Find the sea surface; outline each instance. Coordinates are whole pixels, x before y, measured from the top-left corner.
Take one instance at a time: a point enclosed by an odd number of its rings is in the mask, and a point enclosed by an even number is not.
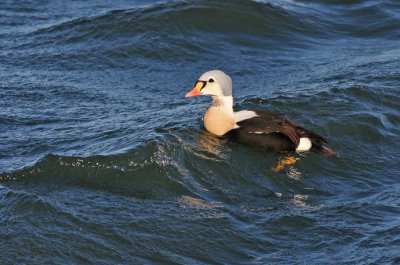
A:
[[[400,264],[400,2],[396,0],[313,0],[147,1],[110,1],[2,0],[0,4],[0,264]],[[329,158],[313,153],[273,153],[229,142],[205,132],[201,119],[211,100],[207,97],[183,98],[202,73],[220,68],[233,78],[235,110],[256,109],[286,114],[288,118],[325,137],[330,147],[341,154],[341,159]],[[272,169],[289,156],[295,156],[297,162],[276,173]]]

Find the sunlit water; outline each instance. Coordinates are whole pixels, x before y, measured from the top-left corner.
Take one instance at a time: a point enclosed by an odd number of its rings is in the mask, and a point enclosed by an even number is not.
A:
[[[134,1],[5,1],[0,4],[0,264],[144,264],[148,263],[209,264],[395,264],[400,262],[400,117],[400,3],[394,0],[380,1]],[[298,162],[277,173],[271,170],[285,156],[239,145],[215,137],[203,130],[201,118],[210,103],[210,98],[184,98],[202,72],[221,68],[233,78],[235,109],[258,109],[287,114],[290,119],[326,137],[331,148],[341,153],[342,159],[328,158],[312,153],[293,154]]]

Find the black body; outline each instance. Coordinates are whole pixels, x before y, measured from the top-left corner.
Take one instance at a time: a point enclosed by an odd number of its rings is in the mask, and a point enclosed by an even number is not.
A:
[[[295,151],[302,137],[306,137],[310,139],[312,143],[311,151],[329,156],[339,157],[339,154],[324,146],[327,142],[324,138],[285,118],[283,114],[276,114],[264,111],[254,111],[257,115],[257,116],[237,122],[239,128],[233,129],[226,133],[225,136],[237,143],[261,147],[262,148],[273,151]]]

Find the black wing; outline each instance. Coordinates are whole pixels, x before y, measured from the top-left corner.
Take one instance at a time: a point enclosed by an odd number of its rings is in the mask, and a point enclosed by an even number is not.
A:
[[[319,146],[327,142],[320,136],[285,118],[284,114],[277,114],[264,111],[257,111],[254,112],[258,115],[255,117],[237,122],[238,128],[231,131],[237,131],[229,133],[235,136],[236,140],[240,142],[247,141],[252,143],[255,141],[262,146],[267,147],[264,145],[272,145],[270,149],[278,149],[291,150],[297,148],[302,137],[309,137],[313,144]],[[289,139],[291,143],[287,143]],[[281,146],[281,148],[277,147]]]

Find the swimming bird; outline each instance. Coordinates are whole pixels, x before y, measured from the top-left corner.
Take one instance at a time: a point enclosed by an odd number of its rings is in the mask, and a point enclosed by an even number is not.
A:
[[[288,119],[282,114],[277,114],[261,110],[244,110],[235,112],[233,109],[232,80],[228,75],[219,70],[213,70],[202,74],[195,84],[194,88],[184,96],[189,97],[201,95],[212,96],[212,105],[205,113],[203,119],[206,130],[218,136],[223,136],[228,138],[237,143],[260,147],[264,149],[278,152],[287,151],[295,151],[299,152],[312,151],[326,156],[339,157],[338,153],[323,145],[328,143],[323,137],[307,129]]]

